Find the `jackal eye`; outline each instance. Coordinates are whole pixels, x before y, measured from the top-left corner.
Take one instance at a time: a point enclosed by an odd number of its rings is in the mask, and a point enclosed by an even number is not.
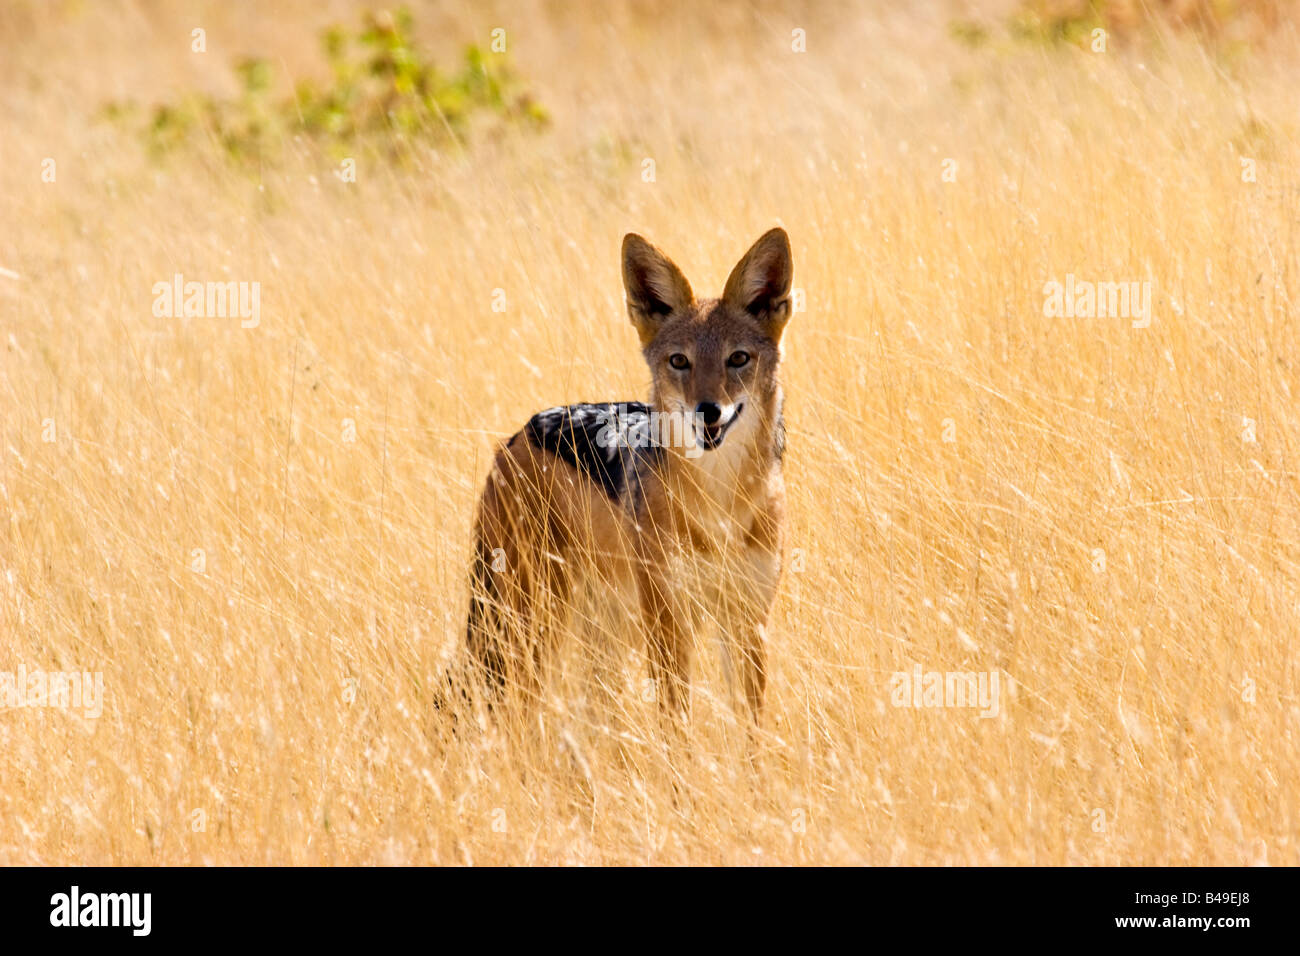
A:
[[[669,363],[672,368],[679,370],[684,370],[690,368],[690,361],[683,353],[674,353],[669,358]]]
[[[739,350],[732,353],[729,357],[727,361],[728,366],[735,368],[740,368],[746,365],[750,360],[750,354],[742,350]]]

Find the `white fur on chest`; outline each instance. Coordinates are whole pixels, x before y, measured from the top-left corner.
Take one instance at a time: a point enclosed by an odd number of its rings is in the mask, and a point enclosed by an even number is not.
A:
[[[751,527],[755,511],[755,497],[763,491],[759,475],[748,467],[757,424],[753,416],[743,416],[732,427],[720,448],[707,451],[689,461],[684,480],[693,483],[695,493],[689,497],[693,505],[690,517],[719,550],[730,550],[745,539]]]

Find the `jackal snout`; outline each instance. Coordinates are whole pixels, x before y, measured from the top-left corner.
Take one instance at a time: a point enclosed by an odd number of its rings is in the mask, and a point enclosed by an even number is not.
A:
[[[699,443],[707,450],[714,449],[721,444],[727,432],[736,421],[744,407],[744,401],[724,404],[716,402],[706,401],[697,403],[695,410],[694,423]]]

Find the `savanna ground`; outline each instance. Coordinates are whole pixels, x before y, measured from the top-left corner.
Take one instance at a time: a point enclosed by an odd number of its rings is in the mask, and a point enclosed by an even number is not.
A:
[[[0,862],[11,864],[726,863],[1294,864],[1298,861],[1300,550],[1297,288],[1300,166],[1295,90],[1300,44],[1288,4],[1206,29],[1116,15],[1104,52],[1079,32],[1008,28],[1017,3],[697,4],[415,3],[413,35],[439,64],[504,28],[510,64],[550,121],[430,137],[394,158],[370,143],[346,182],[338,149],[307,136],[281,136],[272,154],[233,157],[204,132],[160,155],[106,103],[164,104],[196,91],[237,98],[239,56],[266,56],[277,84],[325,73],[319,31],[360,21],[353,2],[2,2],[0,17],[0,669],[103,672],[103,715],[33,706],[0,711]],[[623,308],[617,249],[623,232],[641,231],[677,260],[700,293],[715,294],[749,242],[778,222],[790,231],[804,307],[786,333],[790,557],[769,637],[773,669],[755,764],[714,654],[702,645],[686,759],[667,753],[639,656],[629,658],[616,726],[557,689],[528,730],[468,724],[454,737],[432,699],[463,638],[472,511],[495,443],[540,408],[571,401],[644,397],[647,377]],[[1000,713],[894,707],[890,675],[914,668],[1000,674]],[[260,282],[260,319],[156,316],[154,286],[179,273],[189,280]],[[1152,320],[1045,316],[1046,282],[1150,281]]]

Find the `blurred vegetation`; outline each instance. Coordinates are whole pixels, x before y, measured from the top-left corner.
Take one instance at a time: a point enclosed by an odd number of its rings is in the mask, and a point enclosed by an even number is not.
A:
[[[232,160],[253,163],[273,161],[286,140],[305,134],[338,158],[368,151],[400,162],[414,149],[431,144],[464,145],[477,129],[539,128],[549,120],[545,111],[521,85],[502,54],[486,53],[476,45],[466,46],[461,64],[453,73],[440,70],[413,42],[411,13],[404,9],[392,14],[367,13],[355,35],[336,25],[323,32],[321,41],[331,74],[326,82],[300,81],[289,96],[275,94],[273,70],[267,60],[255,57],[235,64],[242,91],[230,100],[195,93],[154,107],[146,114],[133,102],[110,103],[104,115],[117,122],[137,125],[151,152],[158,158],[202,136],[218,144]]]
[[[1124,44],[1164,31],[1190,32],[1212,43],[1230,46],[1252,45],[1263,39],[1271,30],[1294,13],[1296,5],[1292,0],[1021,0],[1004,26],[1014,40],[1052,44],[1086,45],[1097,28]],[[991,25],[963,19],[950,24],[951,35],[969,46],[980,46],[994,37]]]

